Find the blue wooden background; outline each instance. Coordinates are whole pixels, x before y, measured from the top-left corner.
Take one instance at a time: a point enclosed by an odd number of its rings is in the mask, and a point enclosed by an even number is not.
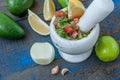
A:
[[[4,12],[11,16],[18,24],[20,24],[25,31],[25,36],[23,39],[19,40],[10,40],[2,38],[0,38],[0,80],[120,80],[120,55],[118,59],[112,62],[108,63],[104,63],[99,60],[98,59],[95,54],[95,51],[93,50],[92,54],[86,61],[76,64],[72,64],[65,61],[61,58],[56,48],[55,47],[56,52],[55,59],[52,63],[46,66],[42,66],[34,63],[30,56],[30,48],[33,43],[38,42],[49,42],[52,44],[50,37],[51,36],[43,36],[39,35],[32,30],[28,22],[27,17],[28,15],[25,16],[20,18],[16,17],[9,13],[7,9],[6,8],[5,0],[0,0],[0,12]],[[101,29],[100,37],[101,36],[106,35],[110,35],[114,37],[118,42],[120,45],[120,0],[113,0],[115,4],[115,10],[104,20],[100,23]],[[50,74],[50,70],[57,65],[58,65],[62,68],[61,69],[65,67],[70,69],[71,73],[66,74],[65,76],[61,76],[60,72],[58,75],[54,76]],[[43,4],[44,0],[35,0],[35,2],[31,10],[37,14],[43,19]],[[87,8],[92,1],[93,0],[81,0],[85,6]],[[58,4],[57,0],[54,0],[57,10],[61,9],[60,5]],[[48,22],[47,22],[48,24],[50,23]]]

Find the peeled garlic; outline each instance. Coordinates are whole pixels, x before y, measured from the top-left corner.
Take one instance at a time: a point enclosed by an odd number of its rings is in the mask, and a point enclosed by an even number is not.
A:
[[[62,68],[61,75],[63,76],[68,72],[70,72],[69,69],[65,68],[63,70]]]
[[[56,75],[54,74],[58,74],[59,70],[59,66],[55,66],[51,71],[51,74]]]

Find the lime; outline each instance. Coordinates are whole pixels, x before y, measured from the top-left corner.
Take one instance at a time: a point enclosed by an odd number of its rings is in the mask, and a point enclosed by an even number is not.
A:
[[[116,60],[119,54],[119,46],[117,42],[113,37],[109,36],[101,36],[103,37],[99,38],[95,46],[96,55],[101,61],[106,62],[110,62],[115,60],[115,58]]]
[[[58,0],[59,4],[64,8],[68,6],[68,0]]]

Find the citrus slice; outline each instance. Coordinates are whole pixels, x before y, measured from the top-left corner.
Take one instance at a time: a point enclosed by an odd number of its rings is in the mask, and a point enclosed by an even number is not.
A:
[[[55,51],[53,46],[49,43],[48,42],[44,42],[42,43],[34,43],[31,48],[30,53],[31,56],[34,62],[41,65],[47,65],[51,63],[54,59],[55,55]]]
[[[40,18],[34,13],[30,10],[28,10],[28,14],[29,14],[28,18],[29,24],[30,24],[32,29],[36,32],[41,35],[49,35],[50,33],[49,26]]]
[[[44,1],[44,5],[43,12],[44,18],[46,21],[50,21],[54,15],[55,13],[55,6],[53,0],[46,0]]]
[[[85,8],[83,4],[81,4],[83,3],[78,0],[69,0],[68,7],[68,18],[71,19],[75,18],[79,18],[84,14],[85,10]]]

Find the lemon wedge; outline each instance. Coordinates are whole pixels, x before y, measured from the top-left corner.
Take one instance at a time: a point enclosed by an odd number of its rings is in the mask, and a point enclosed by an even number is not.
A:
[[[50,21],[54,15],[55,13],[55,6],[53,0],[44,0],[44,5],[43,12],[44,18],[46,21]]]
[[[85,8],[83,4],[81,4],[83,3],[78,0],[69,0],[68,5],[68,18],[71,19],[75,18],[79,18],[84,14],[85,10]]]
[[[41,35],[49,35],[50,34],[50,30],[48,25],[40,18],[34,13],[30,10],[28,10],[28,15],[29,13],[28,20],[30,25],[32,29],[36,32]]]
[[[42,65],[47,65],[51,63],[54,59],[55,55],[55,51],[53,46],[49,43],[48,42],[45,42],[41,43],[34,43],[31,48],[30,51],[30,53],[31,57],[35,63]]]

